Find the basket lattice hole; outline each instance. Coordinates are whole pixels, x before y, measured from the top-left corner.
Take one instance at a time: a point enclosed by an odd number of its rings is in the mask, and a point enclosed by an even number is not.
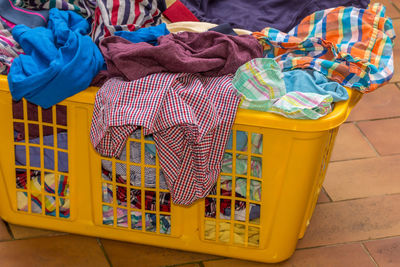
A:
[[[235,173],[241,175],[247,175],[248,163],[248,156],[243,154],[236,154],[236,164]]]
[[[53,115],[52,108],[44,109],[43,108],[41,109],[42,115],[42,122],[47,123],[53,123]]]
[[[156,192],[154,191],[145,191],[145,210],[152,211],[156,211]]]
[[[171,233],[171,216],[169,215],[160,215],[160,233],[162,234],[166,234],[170,235]]]
[[[131,229],[138,230],[142,230],[142,212],[136,211],[131,211]]]
[[[56,105],[56,121],[57,125],[66,126],[67,126],[67,107],[63,105]]]
[[[32,123],[28,124],[28,125],[29,143],[34,144],[40,144],[39,131],[39,125],[37,124],[30,124]]]
[[[34,104],[27,102],[27,106],[28,110],[27,115],[28,113],[28,120],[31,121],[36,121],[37,123],[38,119],[38,106]]]
[[[127,165],[125,163],[121,163],[117,162],[115,165],[116,175],[116,181],[117,183],[126,184],[127,182]]]
[[[258,204],[250,203],[249,217],[250,223],[259,225],[260,223],[260,216],[261,206]]]
[[[247,179],[245,178],[240,177],[236,177],[235,184],[235,196],[239,198],[246,198],[247,196]]]
[[[168,192],[160,192],[159,195],[160,195],[159,200],[159,210],[162,212],[171,212],[171,200],[170,193]]]
[[[13,123],[14,135],[14,141],[22,143],[26,142],[25,141],[25,128],[24,123],[16,122]]]
[[[263,135],[258,133],[252,133],[251,138],[251,153],[256,154],[260,154],[260,156],[263,152]]]
[[[58,201],[59,209],[59,217],[64,218],[69,218],[70,216],[70,200],[67,198],[59,198],[59,203]]]
[[[44,148],[44,167],[45,169],[54,171],[55,167],[54,156],[54,150],[52,149]]]
[[[17,168],[16,171],[16,188],[19,189],[27,189],[27,176],[26,169],[21,169]]]
[[[141,164],[141,144],[140,142],[132,141],[130,143],[130,162],[139,164],[140,162]]]
[[[25,192],[17,191],[17,210],[22,211],[28,212],[28,196],[27,192]]]
[[[26,166],[26,147],[23,145],[14,145],[15,159],[15,165],[18,166]]]
[[[156,169],[154,168],[150,168],[146,167],[145,170],[145,187],[148,188],[155,188],[156,186]]]
[[[145,216],[145,220],[146,226],[145,228],[147,232],[156,232],[157,215],[153,213],[146,213]]]
[[[111,161],[102,159],[101,161],[102,171],[102,179],[108,181],[112,181],[112,163]]]
[[[106,225],[113,225],[114,221],[114,213],[113,208],[112,206],[104,205],[102,206],[103,220],[103,224]]]
[[[234,242],[235,244],[239,244],[244,245],[245,237],[245,230],[246,232],[245,225],[243,224],[234,224],[234,231],[233,229],[234,235]]]
[[[136,209],[141,209],[142,205],[141,204],[141,190],[139,189],[131,189],[130,192],[130,207]]]
[[[206,198],[205,199],[205,217],[212,218],[216,218],[216,199],[214,198],[208,197]]]
[[[226,173],[232,173],[232,153],[229,153],[225,152],[223,156],[221,172]]]
[[[259,244],[260,233],[260,229],[259,227],[255,227],[249,226],[248,229],[248,242],[249,246],[257,246],[258,248]]]
[[[42,127],[43,133],[43,145],[47,146],[54,147],[54,142],[53,127],[43,125],[45,126]]]
[[[232,176],[222,175],[221,174],[220,181],[220,195],[223,196],[231,196],[232,194]]]
[[[126,209],[118,208],[117,209],[117,226],[122,227],[128,227],[128,211]]]
[[[216,222],[214,221],[209,220],[205,220],[204,229],[204,239],[207,240],[216,240]]]
[[[251,180],[250,183],[250,200],[256,201],[260,202],[261,201],[262,185],[261,181],[255,180]]]
[[[105,204],[106,203],[112,204],[113,202],[113,185],[108,183],[103,183],[102,186],[102,200]]]
[[[221,198],[220,201],[220,219],[230,220],[231,218],[232,211],[231,208],[231,199],[227,199]]]
[[[152,165],[156,165],[156,149],[155,144],[146,143],[145,146],[145,164]]]
[[[121,206],[126,206],[127,204],[127,188],[123,186],[116,186],[117,204]]]
[[[251,176],[259,178],[263,177],[262,176],[262,158],[260,157],[252,156],[251,159]]]
[[[57,128],[57,145],[59,149],[63,149],[67,150],[68,148],[68,134],[66,130],[66,129]]]
[[[220,242],[222,242],[226,243],[230,242],[231,238],[230,230],[231,226],[231,223],[229,222],[220,222],[219,225],[219,233],[218,238]]]
[[[234,219],[237,221],[242,221],[242,222],[246,221],[246,202],[244,201],[240,201],[236,200],[235,203],[235,212]]]
[[[53,196],[45,195],[44,201],[45,205],[45,215],[50,216],[56,216],[56,198]]]
[[[248,133],[243,131],[236,131],[236,149],[237,151],[241,151],[245,152],[247,151],[248,137]]]

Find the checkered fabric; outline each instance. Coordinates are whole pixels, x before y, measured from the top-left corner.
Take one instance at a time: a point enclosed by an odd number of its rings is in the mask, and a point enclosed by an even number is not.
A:
[[[93,25],[92,38],[97,45],[102,38],[113,35],[114,32],[119,31],[134,31],[140,28],[158,25],[161,23],[161,13],[157,6],[157,0],[97,0],[97,6],[95,10],[95,17]]]
[[[377,3],[372,5],[367,9],[361,9],[353,7],[337,7],[316,12],[302,20],[300,24],[287,33],[271,28],[267,28],[252,34],[263,44],[265,57],[274,58],[278,61],[283,71],[299,68],[311,68],[321,72],[329,78],[345,86],[354,88],[362,92],[369,92],[388,82],[391,78],[394,70],[393,61],[392,41],[395,37],[391,19],[384,16],[386,7]]]
[[[153,134],[161,168],[163,169],[171,195],[172,201],[177,204],[188,205],[197,199],[206,197],[217,179],[220,171],[223,154],[236,113],[239,102],[231,83],[233,75],[228,75],[217,77],[207,77],[196,74],[156,73],[131,82],[125,82],[119,79],[110,79],[99,90],[96,95],[90,135],[91,141],[96,150],[102,155],[118,157],[124,147],[127,137],[141,125],[145,135]]]

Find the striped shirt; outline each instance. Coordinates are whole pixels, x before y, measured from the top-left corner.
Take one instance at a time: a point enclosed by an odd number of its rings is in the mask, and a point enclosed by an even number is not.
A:
[[[113,35],[114,32],[119,31],[134,31],[140,28],[152,26],[155,26],[161,23],[161,13],[157,6],[157,0],[137,0],[133,1],[129,0],[97,0],[98,5],[95,10],[95,16],[93,25],[92,38],[97,45],[102,38]]]
[[[267,28],[252,34],[263,44],[265,57],[274,58],[278,61],[283,71],[299,68],[309,68],[319,71],[332,80],[338,82],[344,86],[356,89],[364,93],[372,91],[389,81],[393,75],[394,68],[393,61],[393,41],[395,35],[391,19],[385,16],[385,7],[381,4],[377,3],[372,5],[367,9],[361,9],[353,7],[339,7],[318,11],[303,19],[300,24],[287,33],[271,28]]]

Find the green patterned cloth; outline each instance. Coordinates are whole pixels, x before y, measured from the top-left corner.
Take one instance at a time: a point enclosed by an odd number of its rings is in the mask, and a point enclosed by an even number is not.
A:
[[[285,85],[280,67],[274,59],[266,58],[256,58],[239,67],[232,82],[233,86],[237,89],[238,93],[241,98],[241,102],[240,107],[246,109],[250,109],[262,111],[268,111],[274,102],[286,93]]]
[[[323,94],[318,93],[287,90],[285,85],[284,76],[279,65],[274,59],[268,58],[256,58],[244,64],[238,69],[232,82],[238,93],[241,98],[240,108],[276,113],[291,119],[317,119],[328,114],[332,111],[332,106],[333,98],[329,93]],[[240,160],[238,159],[236,165],[240,167]]]

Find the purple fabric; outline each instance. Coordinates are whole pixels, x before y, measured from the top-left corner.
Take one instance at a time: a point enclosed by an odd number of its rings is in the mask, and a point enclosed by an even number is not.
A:
[[[343,6],[352,6],[360,8],[367,8],[370,0],[245,0],[221,0],[217,1],[211,0],[180,0],[199,20],[219,24],[226,23],[230,23],[233,27],[245,29],[252,31],[259,31],[267,27],[272,27],[284,32],[287,32],[297,25],[305,17],[317,11],[334,7]]]
[[[239,66],[256,57],[262,57],[262,47],[255,38],[249,35],[234,36],[230,36],[220,33],[211,31],[202,33],[184,32],[176,34],[169,34],[158,38],[159,46],[154,46],[144,42],[135,44],[124,39],[118,36],[113,36],[103,39],[100,44],[100,48],[106,61],[108,74],[109,77],[118,76],[122,77],[126,80],[131,81],[144,77],[150,74],[162,72],[189,73],[197,73],[207,76],[218,76],[235,73]]]

